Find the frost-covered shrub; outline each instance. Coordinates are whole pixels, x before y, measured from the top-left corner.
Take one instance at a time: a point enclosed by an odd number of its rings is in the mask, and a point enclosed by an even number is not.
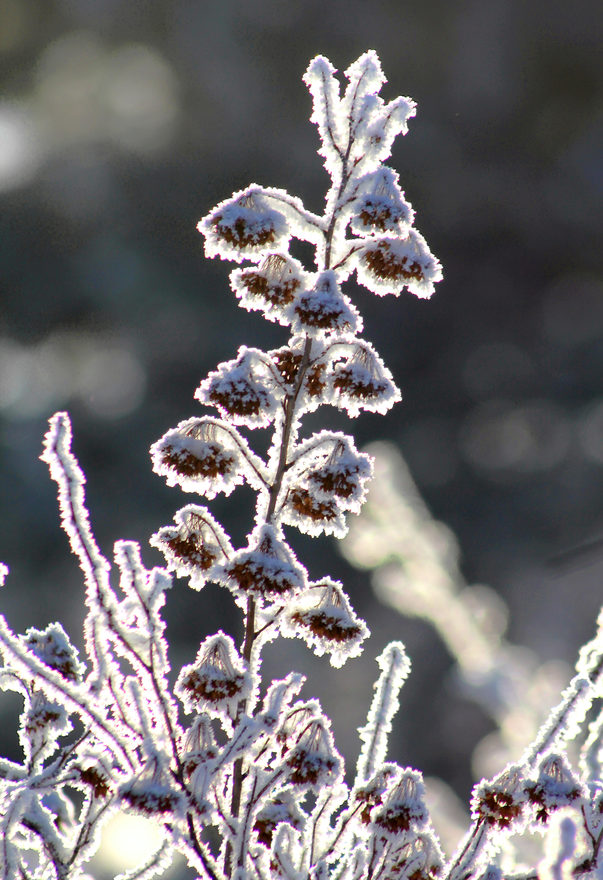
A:
[[[245,346],[201,381],[195,398],[212,413],[193,416],[167,431],[151,448],[153,469],[171,485],[209,500],[246,482],[256,494],[256,513],[243,546],[237,547],[206,505],[187,502],[150,540],[165,555],[165,568],[146,569],[136,543],[117,541],[113,568],[95,543],[85,505],[83,475],[71,450],[71,426],[66,412],[52,417],[42,456],[59,488],[60,518],[86,578],[83,661],[59,623],[18,636],[0,617],[1,685],[24,696],[20,733],[23,762],[0,760],[0,862],[3,880],[83,878],[107,817],[124,809],[154,821],[162,838],[154,857],[126,876],[143,880],[166,872],[175,853],[181,853],[199,877],[301,880],[424,880],[445,874],[455,880],[498,870],[494,861],[503,834],[528,823],[557,829],[547,868],[556,877],[574,863],[579,824],[588,836],[581,871],[597,873],[601,820],[599,775],[578,778],[561,751],[565,740],[597,694],[602,658],[597,640],[585,649],[576,679],[530,751],[519,763],[476,788],[472,804],[474,823],[459,853],[447,863],[429,816],[421,773],[387,762],[387,740],[409,663],[401,643],[389,644],[378,659],[380,669],[355,771],[347,775],[332,738],[328,716],[316,700],[300,695],[304,677],[292,671],[269,683],[261,675],[262,646],[279,636],[301,639],[337,667],[359,654],[369,630],[353,610],[341,584],[326,576],[312,582],[289,541],[289,526],[311,535],[346,534],[348,513],[361,509],[373,462],[345,433],[322,430],[300,439],[302,416],[328,404],[355,416],[362,411],[385,413],[401,396],[391,374],[369,342],[361,339],[362,318],[343,285],[350,275],[379,295],[407,291],[428,298],[442,271],[414,224],[414,212],[399,187],[397,174],[383,164],[416,108],[408,97],[385,103],[378,94],[385,80],[376,54],[369,51],[348,68],[343,95],[330,62],[319,55],[305,73],[330,183],[323,215],[313,214],[285,191],[254,184],[226,199],[199,222],[207,255],[246,264],[231,272],[231,286],[243,308],[260,312],[289,331],[287,341],[273,352]],[[184,577],[195,590],[211,580],[229,590],[243,615],[244,639],[239,649],[229,634],[199,632],[200,649],[171,679],[162,609],[173,577]],[[315,267],[305,267],[288,252],[292,238],[314,246]],[[241,431],[271,430],[268,454],[258,455]],[[587,769],[598,768],[597,725],[589,741]]]

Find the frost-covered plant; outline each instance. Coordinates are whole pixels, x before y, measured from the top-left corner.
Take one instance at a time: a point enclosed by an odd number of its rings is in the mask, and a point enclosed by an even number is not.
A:
[[[468,876],[497,877],[601,877],[603,872],[603,716],[603,610],[599,618],[597,635],[581,649],[576,671],[556,708],[546,718],[557,677],[546,665],[538,668],[529,654],[504,640],[504,622],[487,589],[466,586],[458,569],[458,548],[451,532],[431,518],[398,451],[387,444],[371,444],[375,473],[367,502],[341,546],[346,556],[356,565],[377,570],[372,578],[380,598],[404,614],[419,616],[431,622],[454,656],[464,689],[494,718],[498,729],[479,750],[480,761],[491,776],[475,786],[471,801],[472,826],[444,871],[448,880],[462,880]],[[533,846],[532,835],[545,835],[544,848]],[[500,773],[491,769],[498,762]]]
[[[306,73],[330,184],[322,217],[283,190],[252,185],[218,205],[199,224],[207,254],[245,264],[231,273],[231,285],[241,305],[289,329],[285,345],[270,352],[246,346],[202,380],[195,397],[218,413],[184,420],[151,447],[153,468],[171,484],[209,499],[247,482],[257,495],[256,515],[245,545],[237,548],[206,506],[189,502],[151,540],[166,556],[166,568],[145,569],[138,544],[121,540],[114,546],[118,583],[111,583],[111,566],[95,543],[84,501],[84,477],[71,451],[71,426],[65,412],[52,417],[43,455],[58,486],[62,521],[84,573],[86,585],[85,663],[59,624],[18,635],[0,618],[1,685],[25,698],[20,728],[23,762],[0,761],[0,862],[4,880],[80,877],[98,844],[102,823],[116,810],[128,810],[156,820],[163,840],[153,859],[127,876],[145,878],[161,874],[179,851],[202,878],[347,878],[430,878],[442,868],[442,855],[428,816],[420,773],[386,762],[387,739],[408,662],[401,643],[389,644],[379,659],[381,673],[365,728],[355,776],[345,784],[343,760],[334,747],[329,720],[316,700],[299,697],[304,678],[293,672],[271,683],[261,679],[261,651],[277,635],[300,638],[337,667],[358,654],[369,631],[352,609],[341,584],[326,576],[313,582],[289,543],[285,525],[310,534],[346,534],[346,514],[360,510],[372,461],[342,432],[322,430],[305,439],[299,435],[303,414],[329,404],[356,416],[362,411],[385,413],[401,396],[390,373],[371,344],[361,338],[362,318],[342,285],[354,270],[360,283],[379,295],[406,290],[428,298],[442,270],[413,224],[414,216],[393,170],[383,164],[416,108],[408,97],[386,102],[378,95],[385,80],[376,54],[369,51],[349,68],[343,95],[328,60],[315,57]],[[202,634],[198,654],[178,672],[172,688],[161,610],[173,575],[186,577],[195,590],[212,580],[230,590],[244,617],[244,640],[239,650],[226,633]],[[239,429],[270,428],[272,435],[267,456],[257,455]],[[315,268],[304,267],[288,250],[292,238],[308,242],[315,250]]]

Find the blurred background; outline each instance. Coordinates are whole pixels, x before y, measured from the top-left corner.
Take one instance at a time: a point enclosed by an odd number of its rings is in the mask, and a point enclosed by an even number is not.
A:
[[[319,414],[332,427],[353,430],[359,445],[379,437],[397,443],[432,514],[457,533],[465,579],[495,587],[510,608],[509,638],[546,659],[573,661],[579,645],[591,636],[603,593],[603,298],[600,243],[602,92],[599,4],[593,0],[424,0],[420,3],[380,0],[4,0],[0,4],[0,556],[12,569],[2,596],[3,612],[18,631],[59,618],[77,641],[83,616],[81,577],[58,525],[54,487],[38,457],[49,415],[66,407],[73,418],[76,452],[88,477],[88,499],[99,544],[108,555],[116,538],[146,539],[191,497],[166,487],[150,470],[147,447],[176,422],[201,412],[192,395],[202,377],[244,343],[271,348],[285,341],[284,331],[238,309],[228,284],[229,263],[205,261],[196,222],[218,202],[251,181],[286,188],[320,213],[327,184],[302,76],[312,56],[323,53],[342,71],[368,47],[377,50],[389,81],[383,96],[410,95],[419,105],[408,135],[396,142],[392,162],[417,213],[416,225],[444,265],[445,277],[432,300],[376,298],[350,283],[347,288],[364,315],[366,331],[401,386],[405,400],[385,418],[366,414],[350,424],[325,410]],[[295,540],[312,576],[328,573],[342,579],[373,633],[363,658],[336,672],[294,641],[270,647],[265,672],[276,676],[295,666],[311,676],[305,692],[319,695],[334,720],[337,741],[354,766],[358,728],[370,700],[375,657],[391,637],[405,640],[415,669],[404,692],[391,757],[446,779],[462,797],[470,791],[472,746],[488,731],[491,720],[454,688],[447,649],[427,625],[397,616],[376,602],[367,575],[348,566],[330,540]],[[219,626],[241,632],[227,592],[210,587],[197,595],[178,582],[167,603],[173,665],[190,662],[202,637]],[[242,488],[231,502],[210,505],[242,543],[253,498]],[[11,723],[2,723],[4,753],[19,748]],[[19,702],[1,697],[9,718]],[[161,564],[159,553],[147,547],[147,562]]]

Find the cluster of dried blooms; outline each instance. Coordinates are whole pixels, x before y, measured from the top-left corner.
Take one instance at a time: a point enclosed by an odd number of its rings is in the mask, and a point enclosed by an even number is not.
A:
[[[442,271],[417,229],[395,172],[382,164],[415,108],[407,97],[385,103],[379,95],[384,79],[377,56],[369,51],[349,68],[343,95],[328,60],[316,57],[305,73],[331,184],[322,217],[282,190],[252,185],[217,206],[199,223],[207,255],[251,264],[231,272],[231,285],[241,305],[289,329],[288,342],[269,352],[245,346],[202,381],[195,397],[218,413],[190,418],[165,434],[151,449],[154,470],[171,484],[210,499],[245,482],[257,493],[256,516],[245,546],[237,548],[206,505],[187,503],[151,540],[165,555],[166,567],[146,570],[135,542],[117,541],[114,554],[117,583],[111,583],[111,565],[96,546],[85,505],[83,476],[71,451],[71,427],[66,413],[53,416],[43,455],[58,486],[62,523],[83,570],[86,584],[85,663],[59,624],[17,635],[0,617],[1,687],[19,692],[25,701],[20,721],[21,763],[0,759],[0,862],[3,880],[83,879],[106,819],[121,809],[151,818],[161,830],[162,843],[149,861],[122,877],[141,880],[164,873],[178,852],[203,879],[428,880],[442,874],[455,879],[497,873],[496,852],[502,836],[522,823],[557,827],[558,852],[550,859],[551,873],[559,877],[578,853],[576,810],[589,837],[580,872],[597,874],[602,818],[598,782],[577,778],[559,748],[598,694],[601,660],[599,641],[586,647],[577,677],[527,757],[474,792],[474,824],[459,853],[446,864],[428,812],[420,773],[387,762],[387,739],[409,664],[402,645],[394,642],[384,650],[355,774],[345,783],[343,760],[334,747],[329,720],[317,701],[299,696],[304,678],[295,672],[268,683],[260,677],[262,646],[278,636],[299,638],[337,667],[358,654],[369,631],[352,609],[341,584],[328,577],[312,582],[287,539],[285,525],[310,534],[346,534],[346,514],[360,510],[373,462],[343,433],[323,430],[301,439],[301,416],[327,404],[356,416],[360,411],[385,412],[401,397],[391,375],[371,345],[360,337],[363,320],[341,286],[355,270],[358,282],[379,295],[406,290],[428,298]],[[230,591],[243,615],[245,636],[240,649],[223,631],[204,637],[193,660],[179,671],[172,689],[162,609],[173,576],[186,577],[195,590],[212,580]],[[292,237],[314,246],[316,271],[309,271],[288,252]],[[256,455],[240,429],[272,429],[268,455]],[[598,767],[598,725],[589,738],[588,768]]]

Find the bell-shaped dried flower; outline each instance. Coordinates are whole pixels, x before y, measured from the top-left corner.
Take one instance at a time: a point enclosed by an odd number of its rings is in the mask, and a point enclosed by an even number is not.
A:
[[[300,446],[299,457],[303,460],[306,447],[318,457],[322,448],[332,447],[320,466],[313,468],[304,474],[304,478],[318,493],[326,498],[336,497],[342,509],[357,512],[364,500],[367,481],[372,477],[372,457],[366,454],[359,453],[351,439],[344,434],[325,431],[313,436],[307,444]]]
[[[217,257],[239,261],[257,256],[268,249],[278,249],[286,244],[288,237],[288,227],[284,216],[278,211],[268,205],[256,186],[252,185],[246,189],[221,202],[212,212],[198,222],[197,228],[205,237],[205,253],[208,258]]]
[[[354,614],[340,583],[325,577],[322,581],[309,584],[307,590],[287,608],[285,616],[280,625],[281,634],[288,637],[301,637],[318,656],[329,653],[331,665],[340,668],[348,659],[359,655],[362,650],[362,642],[370,635],[365,623]]]
[[[533,805],[536,813],[536,820],[540,822],[546,822],[553,811],[574,804],[584,795],[583,789],[564,756],[559,754],[548,755],[540,764],[538,778],[534,781],[527,784],[525,789],[529,803]]]
[[[20,717],[19,739],[28,760],[40,762],[56,750],[58,737],[67,735],[73,729],[66,708],[59,702],[48,699],[46,695],[35,689],[26,699],[24,709]]]
[[[414,229],[410,229],[406,238],[382,236],[369,241],[356,252],[358,282],[379,295],[391,293],[398,295],[404,287],[420,298],[429,298],[434,290],[434,284],[442,279],[442,271],[440,263],[430,252],[424,238]]]
[[[183,667],[176,682],[175,691],[187,712],[205,711],[208,715],[233,717],[240,701],[248,696],[252,688],[251,677],[243,661],[238,654],[230,637],[219,631],[201,644],[194,663]]]
[[[271,847],[274,831],[279,824],[284,823],[299,831],[304,827],[305,818],[298,805],[295,797],[291,791],[283,791],[263,806],[257,815],[254,827],[258,842],[267,847]]]
[[[245,425],[250,428],[265,427],[273,420],[279,399],[274,392],[274,377],[270,375],[270,369],[266,361],[266,356],[262,351],[242,346],[239,350],[237,359],[219,364],[218,370],[211,372],[196,391],[195,396],[200,402],[216,406],[225,417],[235,424]]]
[[[212,761],[217,757],[219,750],[214,735],[211,719],[207,714],[200,714],[194,720],[186,732],[184,738],[182,753],[182,761],[185,774],[190,776],[198,766]]]
[[[236,486],[243,482],[244,476],[240,451],[229,432],[223,429],[217,419],[197,418],[181,422],[176,428],[169,431],[150,448],[154,471],[165,478],[168,485],[179,485],[184,491],[202,494],[211,499],[219,492],[229,495]]]
[[[403,237],[407,235],[414,218],[414,212],[411,206],[405,199],[398,182],[398,174],[390,168],[383,166],[376,171],[365,176],[359,183],[359,194],[354,202],[351,223],[352,230],[358,235],[364,236],[379,233],[390,233]]]
[[[296,743],[287,756],[285,762],[288,769],[287,781],[290,785],[307,787],[317,790],[325,786],[334,784],[337,780],[342,771],[343,765],[342,759],[335,750],[331,733],[324,718],[317,718],[311,720],[298,738]]]
[[[508,829],[522,818],[526,805],[527,797],[523,784],[522,770],[517,767],[508,767],[492,780],[483,780],[474,787],[471,801],[472,815],[476,820],[485,822],[487,825],[503,829]]]
[[[304,701],[298,700],[290,708],[281,722],[276,732],[276,740],[282,747],[285,750],[292,747],[298,737],[307,727],[310,722],[316,718],[321,717],[321,708],[319,702],[315,700]]]
[[[287,307],[292,304],[297,293],[304,283],[305,275],[302,265],[290,256],[279,253],[270,253],[263,260],[260,265],[233,271],[230,276],[230,283],[242,307],[250,311],[261,311],[268,320],[287,326],[291,323],[290,311]]]
[[[334,333],[356,333],[362,329],[362,321],[359,314],[347,297],[342,294],[334,271],[323,271],[317,278],[313,288],[298,295],[292,308],[294,316],[292,327],[294,331],[316,337]]]
[[[176,525],[163,527],[151,537],[150,543],[162,551],[166,558],[168,570],[173,571],[180,576],[190,576],[192,588],[199,589],[209,577],[214,567],[233,553],[232,546],[224,530],[205,507],[194,505],[187,505],[176,513],[174,517]]]
[[[43,630],[32,628],[28,629],[23,639],[25,646],[33,652],[37,658],[50,668],[60,673],[63,678],[74,682],[80,680],[86,666],[78,658],[78,651],[72,644],[60,623],[56,622],[49,625]]]
[[[157,759],[151,758],[142,772],[136,777],[120,786],[118,792],[122,806],[129,808],[146,816],[150,817],[163,814],[171,814],[178,813],[182,810],[184,803],[181,792],[172,785],[171,776],[164,771]]]
[[[243,595],[252,594],[268,602],[284,602],[293,594],[305,588],[307,575],[305,570],[299,563],[289,545],[282,541],[273,527],[266,523],[254,529],[247,548],[241,550],[234,554],[222,567],[219,579],[232,590]]]
[[[104,755],[90,752],[89,754],[84,754],[78,764],[76,770],[78,777],[79,787],[83,786],[85,790],[91,790],[94,797],[98,799],[103,799],[108,797],[112,792],[114,788],[114,782],[112,768],[109,762]]]
[[[312,486],[296,485],[295,480],[291,480],[280,515],[282,522],[294,526],[304,533],[314,536],[324,533],[341,537],[346,534],[347,528],[341,506],[336,498],[326,498],[318,493]]]
[[[336,364],[329,378],[334,393],[333,403],[340,408],[346,409],[351,417],[357,417],[361,410],[384,413],[392,407],[394,403],[401,399],[401,395],[390,373],[372,347],[367,342],[353,344],[351,356]]]
[[[395,838],[412,830],[413,832],[425,825],[429,817],[424,798],[425,793],[422,775],[418,772],[407,768],[403,770],[399,779],[390,790],[382,807],[373,812],[372,823],[376,833],[387,838]]]

